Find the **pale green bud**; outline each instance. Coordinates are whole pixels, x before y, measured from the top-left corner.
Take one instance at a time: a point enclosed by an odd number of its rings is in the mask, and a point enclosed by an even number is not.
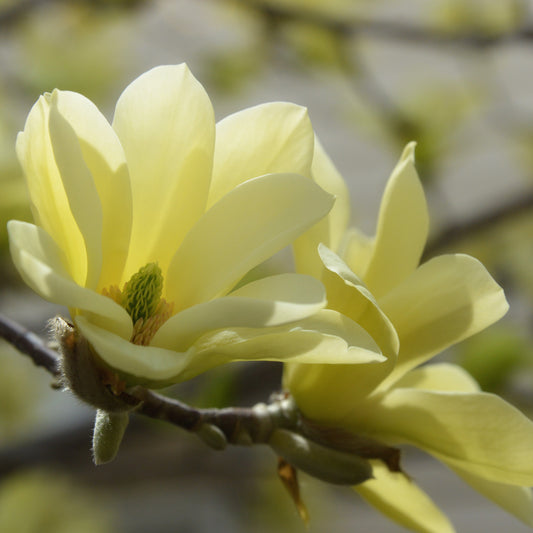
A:
[[[101,410],[97,410],[95,421],[93,437],[93,460],[96,465],[104,464],[113,460],[118,452],[124,434],[129,421],[129,417],[128,413],[111,413]]]
[[[373,477],[371,463],[358,455],[332,449],[314,442],[302,436],[283,429],[277,429],[272,434],[268,442],[275,452],[296,468],[329,483],[343,485],[357,485]]]
[[[203,423],[196,431],[197,435],[199,436],[202,441],[210,447],[216,450],[224,450],[227,445],[227,440],[225,435],[221,429],[214,425],[207,423]]]

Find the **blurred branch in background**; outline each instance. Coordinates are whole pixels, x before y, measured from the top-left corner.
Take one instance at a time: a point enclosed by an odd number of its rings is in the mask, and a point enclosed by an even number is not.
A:
[[[424,252],[423,260],[427,260],[436,255],[444,251],[459,241],[471,238],[484,231],[488,231],[496,225],[509,219],[531,211],[533,210],[533,192],[529,195],[521,196],[494,209],[479,216],[466,221],[449,226],[438,233],[428,244]]]
[[[0,2],[0,29],[6,30],[12,28],[32,14],[33,10],[54,4],[84,4],[88,7],[98,9],[121,8],[133,8],[151,0],[17,0],[4,6]]]
[[[16,24],[31,13],[32,10],[45,4],[48,4],[63,0],[19,0],[18,2],[14,2],[6,6],[0,5],[0,28],[5,29]]]
[[[450,45],[464,47],[484,48],[500,45],[504,42],[517,41],[533,41],[533,27],[521,28],[509,33],[501,34],[491,34],[481,31],[447,31],[441,28],[428,28],[421,25],[402,21],[397,22],[360,17],[337,17],[328,13],[325,7],[321,12],[310,9],[300,2],[288,2],[272,0],[232,0],[256,10],[267,19],[271,25],[295,21],[308,23],[325,29],[342,37],[368,36],[377,39],[387,39],[427,45]],[[521,2],[517,2],[517,11],[519,8]],[[216,0],[222,3],[227,0]]]

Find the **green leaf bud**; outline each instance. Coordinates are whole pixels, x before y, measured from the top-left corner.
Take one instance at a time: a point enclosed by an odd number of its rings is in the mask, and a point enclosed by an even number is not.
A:
[[[99,465],[107,463],[113,460],[118,452],[124,434],[129,421],[129,417],[128,413],[110,413],[99,409],[96,414],[93,436],[93,459],[95,464]]]
[[[343,485],[356,485],[372,478],[372,468],[370,462],[356,454],[335,450],[316,443],[302,436],[283,429],[277,429],[272,434],[268,442],[275,452],[296,468],[329,483]]]

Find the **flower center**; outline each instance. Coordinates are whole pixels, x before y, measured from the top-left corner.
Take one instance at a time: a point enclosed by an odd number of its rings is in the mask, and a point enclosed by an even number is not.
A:
[[[163,285],[163,275],[157,263],[148,263],[132,276],[129,281],[125,283],[121,291],[118,286],[114,285],[102,291],[103,295],[111,298],[125,309],[131,317],[134,325],[130,342],[140,345],[148,345],[158,329],[172,314],[173,305],[161,297]]]
[[[122,305],[130,315],[134,324],[140,319],[147,319],[153,315],[161,299],[163,284],[163,277],[160,269],[157,263],[148,263],[130,278],[122,290]]]

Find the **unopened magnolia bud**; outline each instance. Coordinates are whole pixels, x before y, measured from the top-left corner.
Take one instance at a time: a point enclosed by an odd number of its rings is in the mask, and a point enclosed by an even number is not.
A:
[[[329,483],[343,485],[356,485],[372,478],[372,468],[369,462],[357,455],[328,448],[287,430],[277,429],[272,434],[268,442],[275,452],[296,468]]]
[[[227,440],[225,435],[221,429],[214,425],[207,423],[203,423],[196,431],[197,435],[199,436],[202,441],[210,447],[216,450],[224,450],[227,445]]]
[[[112,461],[115,457],[118,451],[127,426],[129,421],[129,415],[126,413],[109,413],[102,410],[98,410],[96,415],[93,436],[93,460],[96,465],[100,465]]]

